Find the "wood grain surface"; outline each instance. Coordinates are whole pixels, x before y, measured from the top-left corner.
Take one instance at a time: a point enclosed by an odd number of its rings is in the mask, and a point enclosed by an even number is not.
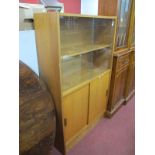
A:
[[[19,124],[19,142],[20,150],[19,150],[21,155],[48,155],[52,148],[54,141],[56,128],[56,124],[55,111],[54,104],[52,98],[47,89],[43,81],[40,79],[38,77],[31,69],[27,67],[24,63],[20,62],[19,67],[19,115],[20,119]]]

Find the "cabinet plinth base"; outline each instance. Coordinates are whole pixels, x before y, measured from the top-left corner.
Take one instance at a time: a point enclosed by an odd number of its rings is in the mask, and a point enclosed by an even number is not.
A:
[[[128,96],[127,96],[125,100],[124,105],[126,105],[130,99],[134,96],[135,92],[135,90],[132,90]]]
[[[112,110],[107,110],[105,114],[106,117],[111,118],[116,111],[120,108],[125,101],[125,99],[121,99],[115,106]]]

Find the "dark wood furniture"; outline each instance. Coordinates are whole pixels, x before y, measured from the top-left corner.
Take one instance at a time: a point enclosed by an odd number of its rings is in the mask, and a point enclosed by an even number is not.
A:
[[[54,103],[43,81],[27,66],[24,63],[20,62],[19,67],[19,137],[20,155],[46,155],[50,154],[50,152],[53,146],[55,137],[56,127],[56,121],[55,116]]]
[[[125,99],[126,81],[127,81],[128,69],[130,58],[130,52],[125,51],[120,53],[116,53],[114,54],[113,63],[113,68],[110,87],[109,101],[108,103],[106,115],[110,117],[122,104],[123,102],[124,104]]]
[[[125,96],[125,100],[126,102],[124,103],[127,103],[130,98],[134,95],[135,91],[135,53],[134,48],[132,51],[131,49],[130,56],[130,61],[128,71],[126,85]]]
[[[124,103],[127,103],[130,98],[134,95],[135,91],[135,3],[133,2],[131,14],[130,25],[129,34],[130,34],[128,38],[128,45],[130,52],[131,50],[130,55],[130,60],[128,72],[126,87],[126,91],[125,94],[126,102]]]
[[[108,16],[117,16],[117,29],[115,41],[115,48],[113,58],[113,64],[111,81],[110,86],[109,99],[106,113],[108,117],[111,117],[114,112],[124,103],[126,103],[134,93],[134,71],[135,73],[133,60],[134,58],[134,9],[135,1],[133,0],[99,0],[99,4],[98,13],[99,15]]]

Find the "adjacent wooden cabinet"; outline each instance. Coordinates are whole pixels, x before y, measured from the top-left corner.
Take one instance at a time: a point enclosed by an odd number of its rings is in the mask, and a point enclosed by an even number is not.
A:
[[[135,1],[133,0],[99,0],[99,9],[98,13],[99,15],[110,16],[117,16],[117,29],[115,39],[115,48],[113,57],[113,61],[112,76],[110,84],[110,94],[108,103],[107,112],[106,112],[109,117],[124,103],[129,100],[129,99],[134,93],[134,71],[135,73],[134,67],[134,63],[132,63],[133,54],[132,54],[134,50],[134,32],[135,34],[134,27],[134,11]]]
[[[93,16],[89,16],[69,14],[61,14],[52,12],[50,13],[42,13],[36,14],[34,18],[39,66],[39,73],[46,83],[54,98],[57,115],[57,124],[56,139],[55,146],[65,155],[67,150],[71,148],[82,135],[96,123],[99,119],[103,117],[106,110],[107,104],[112,65],[112,60],[114,45],[114,36],[116,32],[116,17]]]
[[[112,74],[110,92],[108,104],[107,111],[106,113],[108,117],[112,117],[110,116],[124,103],[125,99],[125,95],[126,85],[128,73],[128,69],[130,57],[130,53],[127,53],[126,51],[123,53],[115,53],[114,55],[113,66],[113,70]]]

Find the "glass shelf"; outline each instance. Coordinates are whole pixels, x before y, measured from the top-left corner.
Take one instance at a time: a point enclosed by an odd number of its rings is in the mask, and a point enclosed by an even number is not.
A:
[[[77,85],[93,78],[96,76],[101,74],[108,69],[110,69],[112,57],[111,55],[111,51],[109,48],[105,48],[105,49],[98,50],[84,54],[76,56],[69,56],[64,58],[61,63],[62,69],[61,67],[62,77],[62,83],[63,91],[64,91]]]
[[[62,53],[62,56],[75,56],[81,54],[83,54],[94,51],[95,50],[97,50],[105,48],[110,47],[110,45],[106,45],[102,44],[104,45],[100,44],[92,45],[88,44],[88,45],[75,46],[70,48],[63,48],[61,49]]]

